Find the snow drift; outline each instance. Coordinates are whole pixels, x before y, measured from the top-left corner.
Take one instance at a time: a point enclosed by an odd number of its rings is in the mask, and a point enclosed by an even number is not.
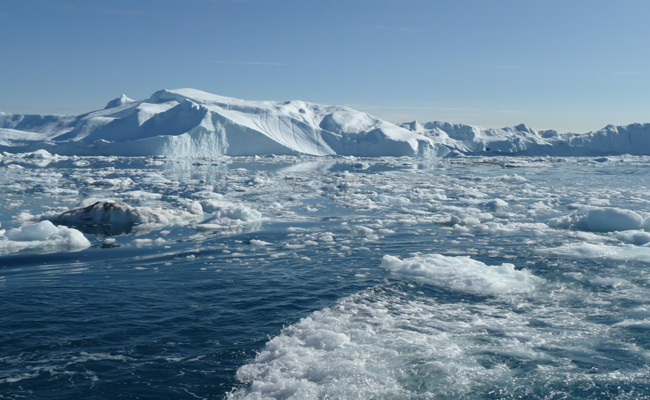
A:
[[[274,154],[283,155],[301,154],[321,156],[327,155],[380,156],[409,156],[436,153],[436,149],[445,152],[445,148],[419,134],[347,107],[321,105],[299,101],[278,102],[264,101],[247,101],[219,96],[192,89],[160,90],[145,100],[135,101],[124,95],[109,102],[104,109],[77,116],[47,116],[0,114],[0,147],[5,147],[11,152],[12,147],[21,146],[20,152],[42,148],[61,154],[114,155],[158,155],[208,157],[224,155],[240,156]]]

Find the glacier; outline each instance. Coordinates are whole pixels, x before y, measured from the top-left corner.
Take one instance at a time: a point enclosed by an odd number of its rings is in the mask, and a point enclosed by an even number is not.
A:
[[[61,155],[162,156],[197,157],[275,155],[344,156],[370,157],[393,156],[413,156],[440,157],[460,155],[596,156],[629,154],[634,155],[650,155],[650,124],[609,125],[599,131],[584,133],[559,133],[552,130],[536,131],[523,124],[504,128],[484,128],[470,125],[435,122],[420,123],[416,121],[396,125],[345,106],[323,105],[301,101],[248,101],[216,95],[194,89],[158,90],[145,100],[134,100],[124,95],[108,102],[105,108],[77,116],[31,115],[0,113],[0,150],[9,153],[22,153],[44,150]]]

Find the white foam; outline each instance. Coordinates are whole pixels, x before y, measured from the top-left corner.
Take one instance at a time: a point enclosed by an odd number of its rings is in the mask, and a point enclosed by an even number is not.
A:
[[[253,360],[237,370],[237,378],[247,386],[229,394],[228,399],[335,399],[396,399],[475,398],[499,389],[499,398],[535,398],[540,387],[565,388],[568,374],[575,381],[617,382],[620,377],[594,371],[585,374],[566,359],[575,353],[585,359],[602,357],[602,341],[609,340],[622,351],[635,351],[634,345],[617,339],[618,333],[607,326],[582,319],[583,313],[572,314],[541,293],[533,306],[525,301],[485,303],[455,302],[441,302],[410,291],[380,288],[373,288],[341,300],[334,306],[315,312],[283,330],[280,335],[271,339]],[[621,323],[627,326],[645,326],[646,320]],[[536,372],[522,373],[522,365],[527,368],[535,365]],[[520,305],[526,308],[526,313],[517,309]],[[648,373],[647,367],[637,373]]]
[[[535,286],[540,284],[544,281],[526,270],[516,270],[514,265],[509,263],[498,265],[487,265],[479,261],[463,256],[452,257],[436,254],[418,256],[402,260],[396,257],[387,255],[382,258],[382,267],[396,274],[425,281],[430,284],[468,292],[492,294],[525,292],[533,290]]]

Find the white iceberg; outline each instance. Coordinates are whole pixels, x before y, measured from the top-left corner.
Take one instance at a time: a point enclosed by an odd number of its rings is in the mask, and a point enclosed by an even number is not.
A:
[[[443,157],[449,154],[587,156],[615,155],[619,154],[650,155],[650,124],[609,125],[599,131],[584,133],[559,133],[553,130],[537,131],[523,124],[499,129],[434,121],[422,124],[415,121],[397,125],[344,106],[323,105],[301,101],[249,101],[215,95],[194,89],[158,90],[147,99],[135,100],[123,95],[109,102],[104,109],[76,116],[30,115],[0,113],[0,148],[13,153],[43,149],[65,155],[101,155],[142,156],[155,155],[200,157],[268,155],[312,155],[316,156],[339,155],[367,157],[384,156],[432,156]]]
[[[193,89],[160,90],[146,100],[134,101],[124,95],[108,103],[105,109],[77,116],[32,116],[0,114],[0,145],[46,148],[56,148],[60,154],[104,154],[129,156],[152,155],[211,157],[225,155],[235,156],[281,154],[383,156],[407,156],[436,153],[436,144],[423,136],[348,107],[320,105],[301,101],[276,102],[268,101],[247,101],[215,95]]]
[[[202,208],[198,203],[194,202],[189,205],[187,210],[173,209],[157,206],[145,206],[137,207],[121,202],[110,200],[96,200],[87,205],[82,203],[82,206],[59,213],[48,213],[41,215],[40,219],[77,227],[89,231],[110,234],[126,233],[135,225],[162,226],[180,224],[199,219],[203,216]]]
[[[561,134],[552,130],[538,132],[522,124],[513,127],[497,128],[484,128],[477,126],[434,121],[422,124],[415,121],[401,124],[400,126],[427,137],[436,143],[443,145],[450,151],[465,154],[510,155],[591,156],[629,154],[634,155],[650,155],[650,124],[632,124],[625,126],[619,126],[609,125],[600,130],[581,134],[575,133],[567,133]]]
[[[40,252],[71,251],[78,251],[90,247],[90,243],[86,237],[79,231],[75,229],[62,226],[55,226],[51,221],[41,221],[41,222],[7,230],[8,231],[0,230],[0,255],[29,250]]]

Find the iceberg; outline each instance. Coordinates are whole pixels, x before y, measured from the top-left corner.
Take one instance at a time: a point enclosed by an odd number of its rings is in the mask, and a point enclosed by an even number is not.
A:
[[[581,134],[575,133],[567,133],[561,134],[552,130],[536,131],[523,124],[514,127],[496,128],[484,128],[476,126],[435,121],[422,124],[414,121],[399,126],[429,138],[436,143],[447,148],[452,152],[468,155],[511,155],[534,156],[596,156],[629,154],[634,155],[650,155],[650,124],[632,124],[625,126],[609,125],[600,130]]]
[[[23,153],[42,149],[61,155],[165,156],[198,157],[276,155],[347,156],[368,157],[391,156],[415,156],[442,157],[455,154],[476,155],[594,156],[627,154],[650,155],[650,124],[609,125],[599,131],[586,133],[559,133],[553,130],[537,131],[523,124],[499,129],[435,121],[422,124],[415,121],[397,125],[345,106],[324,105],[300,101],[250,101],[221,96],[194,89],[165,90],[154,92],[148,99],[135,100],[123,95],[108,102],[105,108],[80,115],[27,115],[0,113],[0,151]]]
[[[159,90],[148,99],[135,101],[124,95],[109,102],[104,109],[77,116],[47,116],[0,114],[0,148],[12,152],[23,152],[43,149],[63,155],[172,156],[211,157],[219,156],[290,155],[411,156],[435,154],[439,151],[446,152],[445,148],[436,144],[430,139],[401,127],[347,107],[322,105],[300,101],[275,102],[271,101],[248,101],[220,96],[193,89]]]
[[[40,220],[76,227],[87,232],[113,235],[127,233],[135,226],[163,226],[187,223],[203,217],[203,211],[198,203],[193,203],[189,205],[187,210],[172,209],[156,206],[147,206],[137,207],[121,202],[110,200],[87,199],[78,207],[60,213],[54,212],[47,213],[40,216]]]
[[[41,221],[41,222],[7,230],[8,231],[0,230],[0,255],[4,255],[27,250],[45,253],[61,251],[79,251],[87,248],[92,245],[85,236],[79,231],[75,229],[62,226],[57,226],[49,221]]]

